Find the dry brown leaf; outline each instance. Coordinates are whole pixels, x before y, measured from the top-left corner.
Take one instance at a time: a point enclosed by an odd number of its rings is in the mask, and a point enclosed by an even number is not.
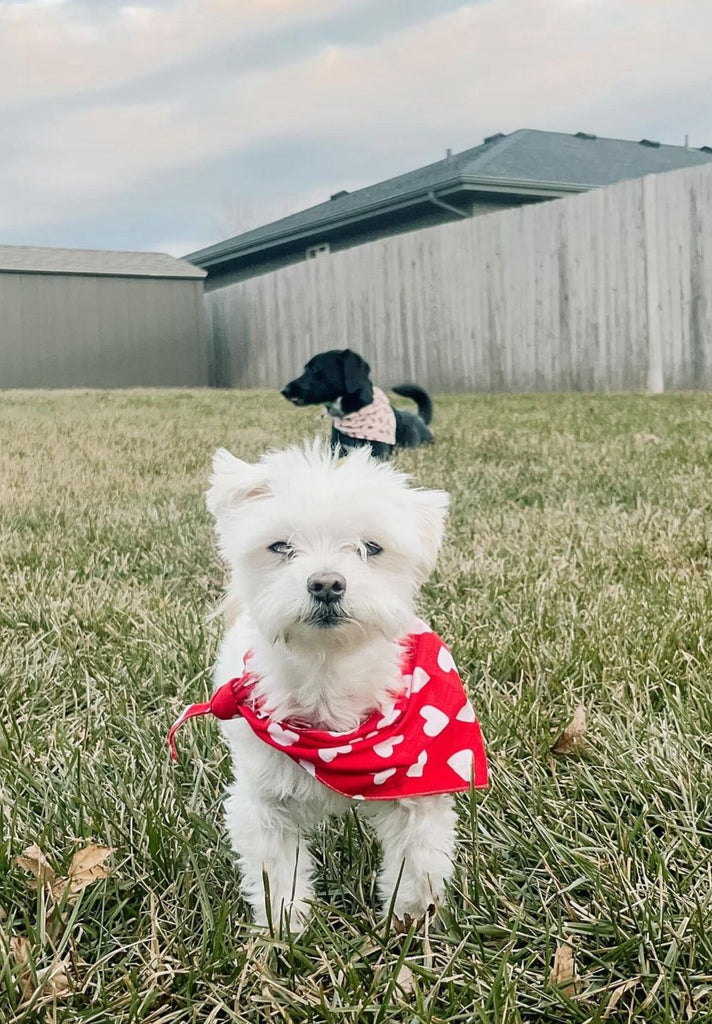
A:
[[[102,865],[113,851],[111,848],[91,844],[75,852],[70,865],[68,877],[58,876],[51,867],[41,849],[35,844],[14,859],[18,865],[33,875],[37,883],[48,888],[54,900],[60,901],[66,891],[70,900],[76,898],[85,888],[108,875],[108,870]]]
[[[567,754],[581,747],[586,730],[586,712],[584,704],[580,704],[577,708],[571,721],[557,739],[551,748],[552,752],[558,754]]]
[[[437,913],[437,906],[434,901],[427,908],[425,912],[422,916],[415,918],[406,912],[401,919],[394,915],[392,919],[392,925],[393,929],[396,934],[402,934],[407,933],[412,927],[417,932],[425,927],[427,932],[427,924]]]
[[[31,972],[29,964],[30,959],[29,952],[31,943],[25,936],[17,935],[13,935],[10,939],[10,953],[18,969],[17,974],[17,980],[20,986],[23,998],[26,1000],[30,998],[34,992],[34,987],[31,977]]]
[[[395,983],[400,989],[403,995],[408,996],[412,994],[415,984],[415,977],[410,967],[404,962],[399,969],[395,979]]]
[[[69,960],[65,959],[57,963],[48,969],[43,975],[40,984],[43,995],[47,995],[57,999],[66,998],[72,994],[73,989],[68,971],[69,964]]]
[[[18,969],[17,978],[24,1000],[30,1000],[38,990],[43,996],[48,996],[55,999],[65,998],[71,994],[73,990],[68,972],[69,960],[65,959],[54,964],[45,970],[37,973],[37,980],[35,984],[30,964],[30,953],[31,943],[27,937],[20,935],[13,935],[10,940],[10,947],[11,955]]]
[[[10,939],[10,948],[13,958],[17,964],[27,963],[29,960],[30,941],[27,937],[19,935],[12,935]]]
[[[572,947],[568,943],[558,944],[555,952],[553,965],[549,977],[550,984],[559,988],[565,996],[573,997],[579,989],[579,984],[577,979]]]
[[[657,435],[650,433],[638,433],[633,436],[636,444],[658,444],[662,441]]]
[[[75,896],[95,882],[107,877],[109,873],[104,863],[111,854],[114,849],[92,844],[90,844],[82,849],[75,852],[69,869],[68,878],[65,883],[69,888],[70,897]]]
[[[609,1017],[612,1014],[623,995],[628,991],[637,986],[640,981],[640,977],[635,977],[617,985],[612,991],[604,1012],[604,1019]]]
[[[39,846],[34,844],[25,850],[22,854],[15,857],[15,863],[26,871],[32,874],[39,885],[43,886],[48,885],[51,889],[56,884],[57,877]]]

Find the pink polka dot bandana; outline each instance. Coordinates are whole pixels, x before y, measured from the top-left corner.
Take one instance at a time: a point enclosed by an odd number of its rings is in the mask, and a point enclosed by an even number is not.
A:
[[[380,389],[374,386],[372,403],[355,412],[333,420],[333,425],[339,432],[357,439],[379,442],[395,445],[395,434],[396,430],[395,413],[386,394]]]
[[[242,675],[221,686],[207,703],[189,705],[171,728],[169,738],[173,759],[177,759],[174,737],[178,728],[189,718],[210,713],[223,720],[242,716],[262,741],[279,750],[325,786],[353,800],[387,800],[450,793],[487,786],[487,762],[480,727],[456,669],[452,655],[441,639],[422,623],[422,632],[413,632],[402,640],[403,651],[401,667],[403,688],[388,707],[376,711],[353,732],[337,733],[302,727],[292,721],[275,722],[259,706],[253,692],[258,678],[246,668],[250,655],[246,655]]]

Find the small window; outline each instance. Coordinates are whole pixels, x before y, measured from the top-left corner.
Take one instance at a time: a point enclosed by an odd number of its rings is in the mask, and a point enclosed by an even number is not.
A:
[[[307,248],[306,253],[306,259],[314,259],[320,256],[325,255],[330,253],[330,246],[327,242],[322,244]]]

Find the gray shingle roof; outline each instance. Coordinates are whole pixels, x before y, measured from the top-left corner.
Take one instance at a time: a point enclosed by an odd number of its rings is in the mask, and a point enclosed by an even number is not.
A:
[[[530,130],[520,130],[493,143],[489,153],[477,158],[468,168],[485,177],[514,178],[524,181],[560,182],[585,187],[603,186],[649,174],[698,165],[712,160],[712,153],[678,146],[613,139]]]
[[[210,267],[236,255],[259,251],[281,241],[300,238],[326,228],[338,226],[384,212],[426,197],[429,191],[445,196],[466,186],[503,189],[550,197],[589,189],[648,174],[692,166],[712,161],[712,152],[682,147],[578,135],[523,129],[508,135],[497,134],[478,146],[409,172],[351,193],[339,194],[331,200],[188,255],[184,258],[200,266]]]
[[[13,246],[0,245],[0,272],[17,272],[47,274],[68,274],[98,276],[115,276],[201,279],[206,272],[185,261],[160,253],[111,251],[80,249]]]

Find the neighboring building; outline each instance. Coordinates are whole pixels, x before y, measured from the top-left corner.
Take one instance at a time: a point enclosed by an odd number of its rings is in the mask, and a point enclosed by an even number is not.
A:
[[[639,142],[601,138],[581,132],[574,135],[521,129],[509,135],[497,134],[485,139],[481,145],[432,164],[351,193],[344,191],[335,193],[329,201],[186,256],[187,260],[207,271],[206,292],[329,252],[348,248],[383,237],[524,204],[540,202],[650,174],[712,162],[712,147],[692,148],[664,145],[646,139]]]
[[[0,387],[75,387],[206,386],[210,381],[207,321],[202,297],[205,272],[188,263],[163,254],[51,248],[0,246]]]

